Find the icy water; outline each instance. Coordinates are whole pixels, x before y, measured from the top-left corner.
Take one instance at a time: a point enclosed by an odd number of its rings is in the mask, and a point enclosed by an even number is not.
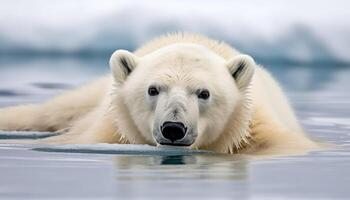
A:
[[[155,150],[147,147],[139,152],[132,151],[134,147],[130,146],[123,154],[102,150],[109,147],[96,145],[85,147],[91,151],[52,152],[33,150],[31,146],[0,144],[0,199],[124,199],[128,198],[143,199],[350,199],[350,112],[350,66],[338,66],[334,65],[316,66],[288,65],[279,64],[271,65],[266,64],[266,68],[270,70],[281,83],[292,103],[301,122],[310,136],[316,140],[338,144],[338,149],[331,149],[310,153],[306,155],[258,159],[242,155],[221,155],[202,153],[169,152],[161,154]],[[68,89],[73,88],[108,72],[107,59],[41,58],[1,58],[0,63],[0,107],[24,103],[41,102]]]

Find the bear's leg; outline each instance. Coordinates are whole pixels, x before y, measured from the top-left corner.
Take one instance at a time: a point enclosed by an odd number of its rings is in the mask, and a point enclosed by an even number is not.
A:
[[[259,109],[254,113],[251,128],[251,133],[252,139],[249,146],[241,152],[256,155],[273,155],[271,154],[280,155],[289,155],[297,154],[306,153],[311,150],[314,150],[320,148],[319,144],[312,141],[301,131],[293,130],[288,127],[284,126],[280,121],[273,120],[273,117],[266,111],[261,111],[264,109]]]
[[[61,135],[43,139],[38,141],[38,143],[53,144],[81,144],[104,143],[128,143],[127,140],[117,133],[116,128],[113,122],[113,118],[101,108],[97,106],[97,108],[75,122],[67,133]]]
[[[109,79],[107,76],[88,85],[62,94],[43,104],[18,106],[5,108],[0,109],[0,130],[11,131],[55,131],[67,128],[72,125],[72,123],[86,114],[95,108],[105,96]]]
[[[42,112],[43,113],[44,112],[41,106],[39,105],[24,105],[20,106],[4,108],[0,109],[0,130],[11,131],[28,131],[30,130],[45,131],[48,129],[40,123],[43,122],[40,118]]]

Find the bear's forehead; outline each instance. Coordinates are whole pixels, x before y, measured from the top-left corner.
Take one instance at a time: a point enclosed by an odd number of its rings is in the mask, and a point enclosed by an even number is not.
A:
[[[213,65],[219,65],[224,63],[224,59],[212,51],[205,47],[201,45],[191,44],[173,44],[175,45],[170,45],[166,47],[161,48],[156,51],[145,57],[145,61],[152,66],[159,67],[198,67],[203,67]]]
[[[224,66],[225,60],[212,51],[205,47],[200,45],[190,44],[177,44],[171,45],[161,48],[150,54],[144,57],[142,62],[146,68],[151,69],[160,73],[168,71],[168,73],[173,72],[185,72],[190,73],[194,71],[197,72],[203,71],[203,73],[208,72],[213,73],[219,68]]]
[[[183,83],[187,84],[191,83],[196,84],[206,83],[209,80],[213,82],[217,82],[227,77],[230,78],[228,70],[226,66],[226,62],[224,59],[205,47],[200,45],[184,44],[175,44],[158,50],[141,58],[136,75],[134,74],[135,79],[146,81],[157,81],[165,83]]]

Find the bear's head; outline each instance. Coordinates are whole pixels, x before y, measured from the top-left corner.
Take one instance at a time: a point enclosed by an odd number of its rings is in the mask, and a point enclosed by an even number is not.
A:
[[[159,49],[143,56],[137,56],[125,50],[118,50],[111,55],[110,65],[114,79],[114,84],[112,93],[113,97],[111,105],[119,134],[126,138],[130,143],[173,145],[182,146],[189,146],[202,149],[212,149],[220,139],[220,146],[224,149],[237,147],[248,137],[249,110],[247,93],[255,68],[255,64],[252,58],[246,55],[238,55],[227,61],[222,57],[204,46],[195,44],[174,44]]]

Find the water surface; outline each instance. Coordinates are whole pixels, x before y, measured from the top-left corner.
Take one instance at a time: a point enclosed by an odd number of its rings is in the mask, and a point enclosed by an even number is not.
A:
[[[272,65],[265,65],[281,83],[291,101],[302,124],[310,136],[316,140],[335,143],[340,148],[314,152],[300,156],[290,156],[274,158],[256,159],[248,156],[240,155],[195,154],[183,155],[122,155],[99,153],[74,153],[35,151],[31,150],[32,146],[0,144],[0,199],[123,199],[127,198],[146,199],[305,199],[350,199],[350,116],[349,87],[350,81],[350,66],[332,66]],[[0,107],[26,103],[41,102],[68,89],[76,87],[108,72],[107,59],[43,58],[34,58],[28,59],[9,58],[0,60]]]

